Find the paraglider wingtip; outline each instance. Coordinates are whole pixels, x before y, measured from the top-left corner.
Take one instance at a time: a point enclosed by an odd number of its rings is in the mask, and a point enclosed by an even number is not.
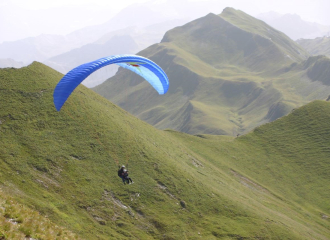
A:
[[[59,112],[61,110],[62,106],[56,103],[54,99],[54,103],[53,101],[55,109]]]

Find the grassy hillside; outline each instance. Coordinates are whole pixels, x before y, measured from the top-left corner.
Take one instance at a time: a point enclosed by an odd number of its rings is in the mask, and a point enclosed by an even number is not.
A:
[[[166,33],[161,43],[153,45],[138,54],[153,60],[163,68],[169,77],[170,85],[168,93],[163,96],[158,96],[151,86],[140,77],[121,68],[115,76],[93,89],[95,91],[141,119],[161,129],[169,128],[192,134],[221,134],[234,136],[248,132],[257,126],[274,120],[289,113],[292,109],[296,108],[316,99],[327,99],[330,88],[325,83],[324,78],[327,74],[327,68],[323,66],[324,61],[315,68],[317,74],[312,70],[313,66],[309,65],[308,54],[304,49],[285,35],[261,21],[250,16],[241,11],[230,8],[226,8],[220,15],[210,14],[179,27],[174,28]]]
[[[328,103],[319,102],[297,110],[287,117],[257,129],[251,134],[238,138],[202,135],[198,137],[171,131],[160,131],[134,117],[83,86],[78,87],[60,112],[56,112],[52,102],[52,91],[62,75],[38,62],[23,69],[0,69],[0,145],[0,190],[19,203],[34,209],[57,225],[67,229],[82,239],[238,239],[326,239],[330,238],[329,209],[329,179],[326,173],[329,165],[327,147],[329,138],[327,124],[330,111]],[[123,185],[117,174],[117,164],[129,165],[130,174],[135,183],[131,185]],[[4,220],[0,226],[2,235],[8,220]]]
[[[75,239],[79,239],[76,234],[74,234],[66,229],[62,227],[57,226],[53,223],[46,217],[41,215],[35,210],[30,209],[24,205],[20,204],[0,189],[0,239],[4,240],[9,239],[24,239],[33,237],[35,239]]]
[[[257,194],[261,194],[257,199],[265,206],[276,206],[280,210],[281,206],[270,202],[264,196],[270,195],[291,205],[287,209],[287,216],[292,220],[301,217],[312,221],[330,231],[330,202],[330,179],[329,175],[330,165],[329,157],[330,129],[328,123],[330,119],[330,103],[321,101],[315,101],[272,123],[266,124],[245,135],[235,139],[216,136],[201,135],[200,138],[180,133],[172,133],[185,143],[195,152],[222,169],[228,168],[241,184]],[[294,209],[299,209],[299,215],[290,211]],[[305,239],[313,239],[314,237],[306,235]],[[243,198],[243,201],[250,201]]]
[[[173,133],[181,139],[190,138],[189,146],[198,153],[202,154],[209,159],[219,159],[213,163],[217,164],[222,163],[222,164],[229,165],[234,169],[239,168],[241,172],[249,176],[267,188],[271,188],[280,197],[293,199],[298,204],[303,205],[304,207],[313,209],[314,213],[319,215],[330,212],[329,203],[330,186],[329,184],[330,178],[328,174],[330,166],[328,145],[330,140],[329,127],[327,123],[330,118],[330,103],[322,101],[315,101],[294,111],[290,114],[272,123],[269,123],[257,128],[251,133],[241,136],[232,141],[224,142],[223,137],[215,136],[201,135],[201,139],[191,136],[178,133]]]
[[[330,38],[329,36],[327,37],[320,37],[313,39],[298,39],[296,42],[309,52],[312,55],[326,55],[324,56],[330,57]]]

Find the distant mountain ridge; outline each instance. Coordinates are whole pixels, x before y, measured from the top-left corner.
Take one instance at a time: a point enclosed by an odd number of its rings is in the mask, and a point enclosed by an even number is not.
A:
[[[32,37],[20,40],[9,42],[5,42],[0,44],[0,58],[11,58],[17,61],[21,61],[26,65],[34,61],[43,61],[50,57],[58,54],[63,53],[73,47],[75,43],[67,40],[64,36],[54,35],[41,35],[37,37]]]
[[[321,37],[313,39],[298,39],[296,42],[309,52],[312,55],[324,55],[330,58],[330,34],[327,36]]]
[[[115,31],[109,32],[104,35],[95,42],[78,47],[59,55],[54,56],[43,61],[43,63],[59,71],[64,74],[83,63],[95,60],[102,57],[119,54],[134,54],[142,49],[160,41],[164,33],[167,30],[174,26],[181,23],[185,20],[179,19],[177,20],[169,21],[151,25],[145,28],[131,26],[126,28]],[[101,83],[115,74],[118,68],[116,65],[111,65],[95,73],[83,82],[84,86],[93,87]]]
[[[10,67],[19,68],[24,66],[23,62],[18,62],[12,59],[8,58],[6,59],[0,59],[0,68],[6,68]]]
[[[134,54],[139,48],[133,38],[128,35],[119,36],[115,35],[109,40],[103,44],[88,44],[57,56],[51,58],[43,62],[61,73],[67,73],[72,69],[84,63],[93,61],[102,57],[107,56],[119,54]],[[106,79],[114,75],[118,68],[116,65],[110,65],[93,74],[87,78],[83,83],[87,86],[94,86],[99,84]]]
[[[271,26],[281,31],[291,38],[291,39],[296,40],[301,38],[310,39],[318,37],[322,37],[330,33],[330,26],[326,26],[316,23],[305,21],[297,14],[284,14],[284,15],[273,12],[268,12],[270,13],[265,13],[257,15],[256,17],[264,21]]]
[[[66,35],[44,34],[37,36],[14,41],[7,41],[0,44],[0,58],[10,58],[22,62],[25,66],[34,61],[48,63],[50,58],[54,58],[49,61],[54,61],[55,57],[61,55],[88,45],[89,48],[96,47],[94,51],[98,52],[100,51],[95,44],[103,44],[115,36],[119,37],[125,35],[135,39],[138,48],[133,52],[130,46],[125,50],[125,42],[121,43],[119,38],[117,44],[121,44],[122,53],[136,53],[142,49],[160,41],[165,31],[173,27],[188,21],[182,18],[175,19],[171,19],[145,6],[133,4],[133,6],[127,7],[110,19],[102,24],[82,28]],[[66,74],[68,66],[62,65],[61,61],[49,65]],[[131,22],[130,17],[134,13],[135,17],[139,14],[139,17]],[[79,61],[79,49],[75,57]],[[106,48],[103,54],[109,54]],[[116,54],[110,51],[110,55]],[[108,75],[112,76],[113,74]]]
[[[307,73],[314,65],[304,64],[310,56],[304,49],[284,34],[261,21],[250,16],[241,11],[230,8],[226,8],[220,15],[210,14],[167,32],[160,44],[155,44],[137,54],[150,58],[161,66],[168,75],[170,82],[170,87],[167,94],[159,97],[144,81],[127,71],[120,69],[116,75],[99,86],[95,87],[94,90],[140,118],[161,129],[169,128],[192,134],[218,134],[235,135],[245,133],[259,125],[276,119],[288,113],[293,109],[314,99],[325,99],[328,95],[329,88],[320,81],[311,80]],[[322,71],[326,71],[323,66]],[[136,105],[137,100],[140,104]]]

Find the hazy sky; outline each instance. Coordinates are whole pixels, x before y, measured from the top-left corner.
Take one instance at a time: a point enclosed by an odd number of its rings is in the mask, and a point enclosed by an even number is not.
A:
[[[93,4],[101,6],[110,6],[115,10],[119,10],[133,3],[148,2],[144,0],[118,0],[114,1],[108,0],[1,0],[0,3],[5,4],[12,3],[18,6],[28,9],[41,9],[54,8],[67,5],[86,5]]]
[[[154,9],[162,10],[171,18],[177,18],[181,16],[193,18],[201,17],[209,12],[220,14],[225,7],[233,7],[241,10],[253,16],[263,13],[271,11],[277,12],[282,14],[289,13],[301,16],[305,20],[330,26],[330,0],[225,0],[115,0],[14,0],[0,0],[0,41],[16,40],[21,38],[43,34],[67,34],[77,29],[90,25],[99,24],[107,21],[121,10],[133,4],[142,4]]]

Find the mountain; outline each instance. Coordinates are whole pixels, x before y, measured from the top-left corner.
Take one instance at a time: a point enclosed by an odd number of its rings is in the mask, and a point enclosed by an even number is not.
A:
[[[6,59],[0,59],[0,68],[6,68],[10,67],[19,68],[24,66],[25,65],[21,62],[18,62],[12,59],[8,58]]]
[[[262,20],[274,28],[279,30],[284,33],[292,39],[295,40],[302,38],[307,38],[307,39],[311,38],[322,37],[325,35],[329,34],[330,30],[330,26],[326,26],[316,23],[305,21],[297,14],[284,14],[284,15],[273,12],[266,13],[260,14],[256,17]]]
[[[94,43],[98,44],[102,44],[106,42],[115,36],[121,36],[128,35],[133,38],[137,45],[138,45],[139,51],[156,43],[160,42],[165,32],[177,26],[182,25],[188,21],[185,19],[176,19],[158,23],[149,25],[145,27],[132,26],[108,33],[104,35],[96,41]]]
[[[309,56],[304,49],[284,34],[261,21],[250,16],[241,11],[230,8],[226,8],[220,15],[210,14],[182,26],[174,28],[166,33],[161,43],[153,45],[137,54],[150,58],[161,66],[169,77],[170,83],[169,92],[160,98],[151,87],[141,78],[126,70],[120,69],[115,76],[93,89],[93,90],[137,116],[141,119],[161,129],[169,128],[192,134],[216,134],[235,135],[245,133],[260,125],[274,120],[285,115],[295,108],[315,99],[327,99],[329,87],[308,77],[307,72],[312,65],[313,60],[306,62]]]
[[[62,46],[61,42],[65,39],[61,36],[46,35],[36,37],[32,37],[21,40],[10,42],[5,42],[0,44],[0,58],[11,58],[16,61],[20,61],[26,63],[24,64],[29,64],[34,61],[42,61],[46,59],[59,50],[57,46]],[[54,51],[56,52],[51,52]]]
[[[142,49],[160,41],[164,33],[169,29],[180,24],[183,20],[174,20],[172,21],[164,22],[157,24],[153,24],[145,28],[135,27],[129,27],[108,33],[93,43],[85,45],[79,48],[75,48],[65,53],[54,56],[42,62],[51,67],[64,74],[83,63],[95,60],[102,57],[118,54],[134,54]],[[86,79],[83,84],[88,87],[93,87],[101,83],[105,80],[115,75],[116,71],[118,70],[118,66],[112,65],[102,69]]]
[[[72,69],[84,63],[93,61],[100,58],[111,55],[122,54],[134,54],[138,49],[137,45],[133,38],[128,35],[119,36],[115,35],[109,40],[103,44],[88,44],[57,56],[51,58],[43,62],[60,72],[65,73],[69,72]],[[116,73],[118,67],[111,65],[97,72],[84,81],[85,86],[95,86]]]
[[[27,65],[34,61],[43,61],[51,57],[65,52],[71,49],[79,46],[73,41],[67,39],[66,37],[58,35],[42,35],[35,37],[31,37],[16,41],[4,42],[0,44],[0,58],[10,58],[16,61],[20,61]]]
[[[173,19],[163,15],[159,10],[155,11],[144,5],[138,4],[134,4],[124,9],[105,23],[86,27],[72,32],[66,35],[43,34],[36,37],[31,37],[13,41],[4,42],[0,44],[0,59],[10,58],[16,61],[22,62],[27,65],[34,61],[40,61],[59,71],[64,74],[73,68],[84,62],[84,60],[91,61],[101,57],[117,54],[133,54],[155,43],[160,42],[165,32],[174,27],[187,22],[187,19],[178,17]],[[92,87],[102,82],[106,79],[114,75],[118,68],[112,67],[101,73],[90,78],[83,83],[87,86]],[[130,17],[134,14],[137,19],[132,22]],[[91,7],[92,12],[97,10]],[[130,41],[124,39],[131,38]],[[9,17],[5,14],[4,18]],[[68,57],[68,59],[63,58]]]
[[[325,37],[321,37],[313,39],[298,39],[296,42],[309,52],[312,55],[324,55],[330,58],[330,36],[323,36]]]
[[[318,101],[311,103],[272,123],[266,124],[241,137],[202,135],[194,136],[169,130],[161,131],[140,120],[83,86],[78,86],[59,113],[54,109],[52,94],[55,86],[63,75],[42,64],[35,62],[29,66],[18,69],[0,69],[0,133],[0,235],[20,236],[33,239],[42,238],[39,230],[31,226],[29,218],[42,230],[46,216],[48,229],[54,229],[60,239],[74,238],[85,239],[186,239],[330,239],[329,154],[328,147],[330,138],[329,132],[330,106],[328,102]],[[128,166],[134,184],[124,186],[116,174],[119,163]],[[39,213],[41,218],[34,217],[30,208]],[[3,204],[2,199],[11,201]]]
[[[123,29],[127,29],[129,27],[135,27],[144,28],[150,25],[169,21],[170,19],[163,14],[164,13],[154,11],[145,5],[134,4],[126,8],[125,8],[109,20],[104,23],[93,26],[89,26],[75,31],[67,35],[68,38],[83,41],[82,44],[92,43],[98,40],[106,34]],[[131,16],[135,16],[133,22]]]
[[[91,42],[88,35],[84,36],[74,31],[87,26],[92,28],[101,24],[96,23],[109,21],[110,18],[113,17],[113,13],[110,9],[93,4],[71,5],[67,5],[62,7],[58,7],[34,10],[30,9],[25,9],[18,6],[12,2],[8,1],[2,4],[0,11],[0,26],[2,33],[0,37],[0,58],[11,58],[17,61],[21,61],[26,65],[34,61],[43,61],[49,58],[63,53],[75,48],[78,48]],[[72,19],[72,12],[75,12],[76,19]],[[100,35],[107,33],[107,30]],[[50,33],[48,34],[39,34],[41,33]]]
[[[276,30],[271,28],[262,22],[240,11],[228,8],[226,8],[220,16],[210,14],[202,18],[185,25],[181,28],[174,29],[166,33],[162,41],[173,43],[187,51],[196,55],[205,62],[214,66],[228,64],[241,66],[253,71],[259,71],[267,67],[280,64],[285,64],[306,58],[307,54],[286,36],[282,33]],[[202,41],[204,45],[198,46]],[[268,57],[272,54],[272,58]]]

